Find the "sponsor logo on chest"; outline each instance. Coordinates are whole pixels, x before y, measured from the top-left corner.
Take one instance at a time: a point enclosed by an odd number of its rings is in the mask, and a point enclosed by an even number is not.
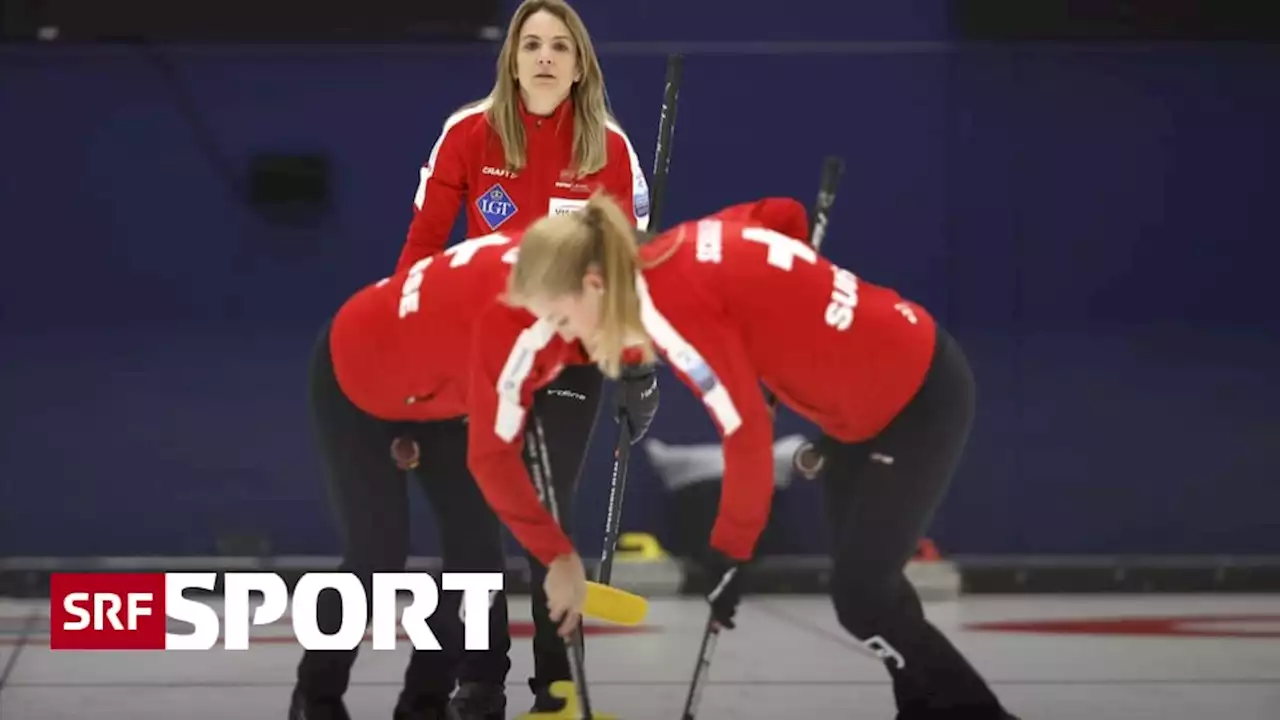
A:
[[[495,184],[486,190],[476,201],[476,205],[479,212],[489,226],[491,230],[495,230],[506,222],[518,212],[518,208],[501,184]]]
[[[560,173],[559,177],[555,184],[556,189],[567,191],[572,194],[590,195],[591,187],[587,184],[577,179],[572,171],[568,169],[564,169]]]
[[[564,194],[582,196],[577,198],[553,197],[549,200],[548,213],[552,215],[560,215],[575,212],[583,209],[592,190],[590,185],[576,180],[572,171],[567,169],[561,171],[559,179],[554,186]]]
[[[562,215],[578,211],[584,208],[587,204],[587,200],[562,198],[553,197],[549,201],[548,214],[553,215]]]

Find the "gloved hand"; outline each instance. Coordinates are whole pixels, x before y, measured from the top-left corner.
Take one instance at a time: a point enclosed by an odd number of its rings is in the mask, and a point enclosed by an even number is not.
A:
[[[625,410],[623,414],[629,426],[632,444],[638,443],[646,434],[659,407],[659,394],[656,370],[653,366],[641,365],[624,365],[618,383],[618,401]]]
[[[734,617],[742,595],[742,585],[741,572],[743,563],[733,559],[714,549],[709,549],[703,555],[700,561],[705,581],[704,591],[711,608],[713,619],[725,629],[735,629]]]

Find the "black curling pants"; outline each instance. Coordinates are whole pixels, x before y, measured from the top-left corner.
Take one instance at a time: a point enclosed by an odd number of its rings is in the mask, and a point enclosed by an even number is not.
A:
[[[467,427],[463,420],[416,423],[387,422],[370,416],[353,405],[342,392],[334,376],[327,326],[312,353],[310,372],[310,398],[314,430],[326,464],[329,497],[342,537],[342,571],[360,575],[371,598],[372,573],[404,571],[409,549],[407,473],[397,468],[390,455],[393,438],[410,436],[420,447],[420,463],[413,473],[434,509],[442,549],[443,571],[502,571],[505,558],[499,521],[487,504],[466,465]],[[441,590],[437,610],[427,622],[444,650],[413,652],[405,676],[404,701],[431,695],[442,697],[450,693],[457,681],[504,683],[509,667],[510,640],[505,592],[496,594],[490,612],[490,650],[465,652],[460,612],[462,592]],[[297,669],[298,690],[310,698],[339,698],[345,693],[357,651],[306,651]],[[328,590],[319,597],[317,622],[322,632],[335,633],[341,625],[341,596]]]
[[[822,481],[833,563],[830,592],[840,624],[885,663],[891,676],[900,720],[994,720],[1005,716],[990,688],[950,641],[924,617],[920,598],[903,574],[947,489],[967,442],[975,406],[975,382],[961,347],[940,327],[931,369],[916,396],[887,428],[872,440],[848,445],[824,436],[820,442],[828,458]]]
[[[538,488],[539,496],[545,498],[549,492],[562,528],[572,538],[573,500],[591,441],[603,390],[603,374],[594,366],[567,366],[550,385],[535,394],[530,431],[540,424],[551,471],[548,482],[543,474],[543,487]],[[533,640],[535,673],[528,683],[534,693],[556,681],[571,679],[567,649],[563,638],[557,636],[555,624],[550,620],[543,583],[546,575],[546,567],[527,554],[531,572],[531,608],[535,626],[535,635]],[[531,463],[530,435],[526,432],[526,465]],[[538,485],[540,475],[531,467],[530,478]]]

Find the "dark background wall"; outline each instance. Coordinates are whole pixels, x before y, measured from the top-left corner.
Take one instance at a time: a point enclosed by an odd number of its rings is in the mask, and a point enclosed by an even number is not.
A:
[[[824,252],[873,281],[891,285],[928,305],[966,346],[980,382],[979,415],[970,453],[932,532],[945,551],[970,553],[1280,553],[1273,512],[1280,503],[1280,322],[1273,293],[1280,229],[1276,208],[1280,154],[1280,48],[1248,43],[961,43],[941,3],[788,3],[788,14],[748,3],[731,13],[669,0],[625,4],[583,0],[578,5],[600,46],[612,106],[650,168],[667,50],[687,52],[667,207],[670,222],[764,195],[790,195],[811,203],[823,155],[840,154],[849,162]],[[487,91],[495,45],[12,45],[0,54],[0,554],[207,554],[224,532],[260,532],[285,554],[336,553],[305,406],[305,361],[321,323],[349,293],[391,271],[408,225],[417,172],[449,111]],[[315,226],[282,227],[245,202],[248,163],[261,152],[319,153],[331,162],[332,208]],[[821,552],[815,489],[800,482],[778,496],[779,552]],[[580,541],[595,546],[603,524],[613,427],[601,425],[580,505]],[[641,453],[636,453],[626,512],[626,527],[666,533],[671,507]],[[686,391],[669,378],[655,436],[674,442],[708,442],[713,428]],[[429,511],[415,499],[417,553],[434,553]],[[778,433],[811,429],[787,415]]]

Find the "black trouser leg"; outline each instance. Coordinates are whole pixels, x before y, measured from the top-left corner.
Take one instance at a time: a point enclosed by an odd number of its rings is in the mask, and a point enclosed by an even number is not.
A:
[[[439,532],[444,572],[502,572],[505,561],[500,522],[485,500],[466,464],[467,446],[467,425],[460,420],[420,424],[411,433],[420,446],[421,461],[414,473],[431,503]],[[441,589],[439,606],[428,623],[442,645],[442,651],[414,651],[406,675],[405,688],[407,695],[422,689],[435,693],[441,678],[463,682],[477,682],[504,685],[510,667],[509,652],[511,642],[505,591],[493,596],[489,612],[489,650],[465,651],[464,626],[460,615],[462,592]]]
[[[571,366],[564,369],[553,383],[536,394],[533,415],[540,420],[551,468],[550,488],[539,488],[539,493],[549,492],[552,496],[562,528],[572,537],[573,499],[591,440],[601,399],[603,376],[595,366]],[[556,681],[571,679],[567,649],[550,618],[543,584],[547,568],[529,555],[532,613],[535,630],[533,642],[535,675],[529,682],[534,693]]]
[[[974,381],[960,347],[941,329],[933,365],[921,390],[894,422],[872,441],[855,444],[826,443],[831,450],[829,467],[823,479],[824,499],[831,535],[833,558],[831,593],[840,624],[884,661],[892,678],[900,718],[961,718],[979,720],[1003,717],[999,703],[982,678],[938,629],[926,620],[919,598],[903,572],[943,497],[966,444],[974,410]]]
[[[356,573],[364,583],[367,595],[372,597],[372,573],[403,571],[408,551],[408,526],[405,475],[395,467],[389,455],[393,427],[366,414],[350,403],[342,392],[334,376],[326,329],[313,351],[310,370],[310,399],[314,430],[327,467],[327,486],[331,506],[342,534],[342,571]],[[297,669],[298,690],[309,698],[339,698],[345,693],[357,650],[345,651],[306,651]],[[337,591],[324,591],[318,599],[317,618],[320,631],[330,634],[338,631],[342,618],[341,598]]]

